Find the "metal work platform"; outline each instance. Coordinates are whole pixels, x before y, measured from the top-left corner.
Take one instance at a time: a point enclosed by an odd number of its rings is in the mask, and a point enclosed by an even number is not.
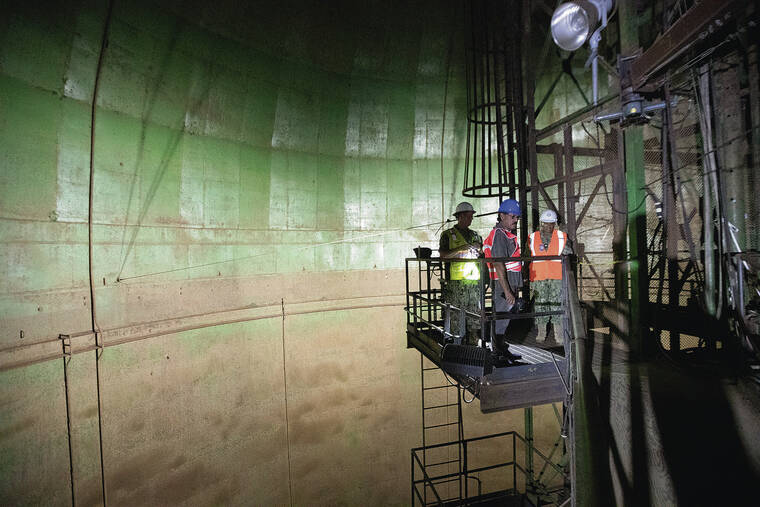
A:
[[[447,372],[453,378],[479,399],[482,412],[491,412],[565,401],[566,389],[559,372],[565,372],[567,368],[565,358],[557,352],[525,345],[511,344],[510,351],[522,355],[522,359],[516,364],[502,367],[495,367],[491,373],[479,378],[463,377]],[[422,331],[407,328],[407,346],[418,350],[445,372],[447,370],[441,363],[442,345]]]
[[[565,386],[559,372],[566,370],[566,363],[564,357],[557,357],[553,352],[533,347],[513,344],[509,347],[512,352],[522,355],[521,364],[494,369],[493,373],[486,375],[481,381],[478,394],[482,413],[521,408],[543,404],[563,401],[567,394]]]
[[[426,357],[479,400],[482,412],[492,412],[564,401],[568,394],[569,369],[565,356],[570,344],[567,296],[567,285],[563,283],[563,299],[557,311],[537,313],[503,314],[493,311],[490,292],[482,279],[479,284],[481,310],[478,314],[443,301],[440,280],[446,259],[432,258],[427,259],[411,258],[406,260],[407,274],[407,346],[418,350]],[[521,355],[523,359],[507,366],[485,368],[481,375],[464,375],[449,367],[443,359],[444,347],[448,344],[462,345],[466,343],[464,326],[457,331],[450,328],[451,317],[455,313],[479,323],[481,345],[489,342],[495,320],[502,318],[510,318],[507,336],[511,352]],[[563,328],[568,331],[561,338],[563,343],[549,349],[536,343],[530,335],[532,318],[544,315],[555,316],[563,322]],[[470,261],[480,263],[480,272],[487,272],[484,258]],[[567,266],[567,258],[562,258],[563,266]],[[531,258],[521,258],[526,264]]]

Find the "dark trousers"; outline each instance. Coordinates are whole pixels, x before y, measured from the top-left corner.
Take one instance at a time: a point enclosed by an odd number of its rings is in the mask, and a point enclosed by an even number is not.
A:
[[[505,351],[510,347],[506,340],[505,335],[510,319],[502,318],[495,319],[495,335],[492,342],[494,347],[494,352]],[[494,312],[506,312],[510,311],[513,305],[508,304],[504,296],[504,292],[498,280],[492,280],[492,287],[493,298],[492,300]]]

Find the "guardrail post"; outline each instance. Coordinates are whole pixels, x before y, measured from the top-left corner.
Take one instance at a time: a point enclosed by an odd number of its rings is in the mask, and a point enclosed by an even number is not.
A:
[[[529,485],[533,487],[534,478],[533,455],[533,414],[532,407],[527,407],[525,410],[525,428],[526,450],[526,478]]]
[[[414,492],[415,488],[414,460],[414,453],[413,449],[410,453],[410,463],[411,485],[411,492],[410,490],[411,498],[411,503],[412,507],[416,505]]]
[[[460,320],[459,325],[459,337],[455,341],[456,343],[462,345],[463,341],[466,342],[466,319],[467,317],[465,309],[463,307],[459,309]]]
[[[467,446],[467,441],[462,440],[463,462],[463,468],[464,490],[464,505],[467,505],[467,500],[469,495],[468,490],[468,462],[467,455],[468,457]]]

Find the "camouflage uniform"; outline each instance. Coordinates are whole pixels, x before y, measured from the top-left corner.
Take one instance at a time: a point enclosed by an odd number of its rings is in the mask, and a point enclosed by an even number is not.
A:
[[[466,279],[456,280],[451,279],[450,272],[454,263],[447,263],[446,273],[442,283],[442,291],[443,301],[459,308],[478,313],[480,309],[480,303],[479,280],[470,280]],[[444,250],[451,250],[464,239],[469,244],[475,247],[479,250],[482,244],[482,239],[478,233],[470,229],[456,231],[452,227],[441,234],[439,249]],[[462,343],[476,343],[479,336],[479,319],[470,316],[466,317],[466,332]],[[450,316],[450,332],[456,335],[460,334],[460,311],[452,310]]]
[[[531,289],[535,297],[534,304],[534,312],[540,312],[556,311],[561,309],[562,297],[562,280],[550,280],[539,280],[531,282]],[[555,331],[555,340],[560,341],[562,336],[558,330],[562,325],[561,315],[550,316],[535,316],[536,327],[545,326],[553,320]]]
[[[480,310],[480,302],[479,281],[469,280],[445,280],[443,288],[443,300],[459,308],[478,313]],[[479,320],[471,316],[467,316],[466,321],[466,339],[463,339],[463,343],[468,342],[472,344],[477,343],[479,336]],[[450,321],[450,333],[458,335],[460,332],[460,312],[452,309]]]
[[[549,279],[545,280],[536,280],[531,282],[531,290],[534,297],[534,313],[544,312],[561,310],[562,301],[562,280]],[[535,316],[535,324],[538,329],[546,330],[546,326],[551,322],[554,329],[554,340],[559,343],[563,342],[564,327],[563,326],[562,315]],[[561,253],[563,255],[568,255],[573,253],[568,240]],[[541,239],[546,245],[551,241],[551,237],[541,233]],[[541,338],[541,331],[539,331],[538,341],[543,341]]]

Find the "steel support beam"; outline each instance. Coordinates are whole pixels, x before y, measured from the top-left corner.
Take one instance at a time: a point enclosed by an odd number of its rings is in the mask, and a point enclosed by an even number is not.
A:
[[[567,232],[572,242],[575,243],[577,226],[576,221],[576,202],[575,185],[573,180],[574,172],[573,144],[572,137],[572,127],[568,126],[564,130],[564,168],[565,188],[567,203],[566,208],[567,212],[566,216]]]
[[[648,80],[668,63],[678,56],[695,41],[699,40],[699,34],[715,19],[722,15],[732,4],[733,0],[703,0],[693,6],[662,35],[638,58],[631,64],[631,80],[635,90],[641,89]],[[631,56],[630,52],[623,53]],[[629,49],[636,50],[635,46]]]
[[[679,275],[678,264],[678,242],[680,238],[677,218],[676,203],[676,191],[674,187],[673,172],[678,171],[678,154],[673,150],[676,145],[674,138],[675,134],[672,121],[672,110],[667,106],[663,114],[663,124],[661,144],[662,154],[662,201],[663,219],[665,223],[664,233],[665,237],[665,250],[667,261],[668,305],[672,307],[679,307],[679,300],[678,279]],[[680,334],[676,331],[669,331],[671,353],[676,353],[680,348]],[[665,103],[669,105],[670,97],[669,86],[665,86]],[[662,279],[666,278],[662,273]]]
[[[531,230],[536,230],[539,225],[539,194],[537,186],[537,147],[534,110],[535,92],[535,74],[532,62],[524,61],[524,67],[526,87],[525,92],[525,107],[527,123],[527,152],[528,172],[530,177],[531,215],[530,220]],[[531,26],[531,0],[523,0],[522,10],[523,48],[530,48]],[[551,37],[547,35],[547,43]]]
[[[644,314],[648,297],[647,263],[646,252],[646,219],[643,126],[629,126],[624,132],[624,153],[627,199],[628,272],[630,283],[630,296],[628,326],[628,341],[631,352],[637,357],[645,353],[644,346],[645,326],[646,318]],[[634,0],[622,0],[619,5],[621,52],[623,58],[633,55],[638,49],[638,18],[636,4]]]

